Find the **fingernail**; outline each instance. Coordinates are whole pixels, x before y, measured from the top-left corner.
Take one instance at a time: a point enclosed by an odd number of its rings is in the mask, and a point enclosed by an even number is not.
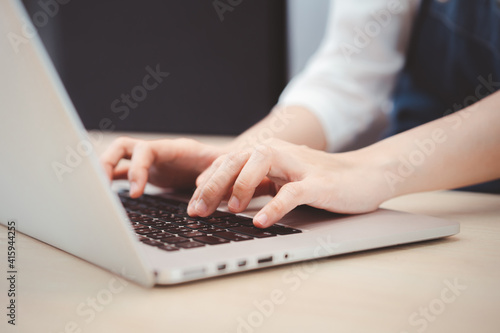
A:
[[[192,203],[189,203],[187,209],[187,211],[188,215],[192,216],[194,213],[194,209]]]
[[[196,204],[194,193],[190,200],[188,204],[187,211],[189,215],[191,215],[195,214],[195,202]]]
[[[261,213],[254,217],[254,225],[258,227],[265,228],[268,218],[267,214],[263,213]]]
[[[229,201],[228,204],[229,207],[235,209],[239,209],[240,205],[240,203],[237,197],[236,196],[232,196]]]
[[[204,201],[205,200],[201,199],[196,203],[195,209],[198,214],[204,214],[207,210],[207,206]]]

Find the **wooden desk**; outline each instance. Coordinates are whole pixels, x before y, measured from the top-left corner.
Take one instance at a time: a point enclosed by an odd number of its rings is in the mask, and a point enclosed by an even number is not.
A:
[[[6,324],[6,278],[2,276],[0,289],[2,314],[0,327],[2,332],[149,332],[341,332],[468,332],[500,332],[500,196],[459,192],[444,191],[410,195],[391,200],[383,207],[453,219],[461,222],[461,234],[446,239],[334,257],[313,262],[295,264],[201,281],[177,286],[148,289],[124,281],[106,271],[27,236],[18,235],[18,294],[17,327]],[[0,250],[6,254],[6,228],[0,227]],[[6,255],[2,254],[1,273],[6,274]],[[114,134],[106,136],[102,144],[108,143]],[[225,140],[210,138],[213,143]]]

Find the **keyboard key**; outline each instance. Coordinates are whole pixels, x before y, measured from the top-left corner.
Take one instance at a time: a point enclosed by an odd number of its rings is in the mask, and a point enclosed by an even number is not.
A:
[[[160,219],[162,219],[167,220],[176,218],[177,216],[177,215],[170,213],[162,211],[161,215],[160,213],[158,217]]]
[[[158,229],[166,228],[176,225],[174,224],[169,222],[161,221],[156,221],[151,227]]]
[[[155,228],[160,229],[162,228],[171,227],[175,225],[170,222],[160,221],[158,220],[154,225]]]
[[[209,216],[208,217],[208,218],[215,217],[219,217],[230,216],[234,215],[232,213],[219,211],[218,210],[216,211]]]
[[[225,231],[221,232],[218,232],[213,235],[215,236],[227,239],[233,241],[241,241],[253,239],[253,237],[247,235],[241,234],[237,234],[233,232],[229,231]]]
[[[241,225],[235,222],[225,221],[220,223],[214,224],[217,227],[224,228],[228,228],[241,226]]]
[[[252,227],[254,226],[252,217],[250,218],[242,216],[232,216],[227,219],[231,222],[235,222],[242,225],[246,226],[250,226]]]
[[[142,242],[149,245],[154,246],[163,246],[164,244],[160,242],[148,239],[141,239],[141,243]]]
[[[152,220],[154,219],[139,219],[141,220],[137,220],[140,224],[148,226],[153,225],[156,223]]]
[[[241,216],[231,215],[233,216],[211,217],[202,218],[201,221],[207,224],[214,225],[232,225],[236,226],[236,224],[246,226],[253,226],[253,220],[250,218],[245,217]]]
[[[190,242],[185,242],[177,244],[176,245],[177,247],[187,249],[199,247],[201,247],[205,246],[205,244],[194,241],[188,241]]]
[[[161,239],[161,241],[167,243],[172,244],[176,244],[184,242],[188,242],[190,240],[187,238],[175,236],[171,236],[173,237],[169,237]]]
[[[207,226],[209,227],[205,227],[197,229],[198,231],[209,234],[213,234],[218,232],[222,232],[226,231],[226,229],[214,227],[212,226]]]
[[[189,219],[183,218],[182,219],[178,219],[173,221],[175,223],[181,225],[186,226],[190,224],[196,223],[198,222]]]
[[[136,233],[142,235],[146,235],[154,233],[156,233],[159,231],[156,229],[147,228],[149,229],[140,230],[136,230]]]
[[[275,224],[275,225],[272,226],[265,229],[263,230],[269,231],[267,232],[274,233],[280,235],[286,235],[290,234],[301,233],[302,231],[298,229],[294,229],[294,228],[284,226]]]
[[[158,209],[148,207],[148,208],[141,210],[142,213],[149,216],[156,216],[154,215],[159,214],[159,210],[156,210]]]
[[[212,236],[202,236],[198,237],[193,237],[193,240],[201,242],[206,244],[213,245],[228,243],[229,243],[229,240]]]
[[[185,212],[177,207],[169,206],[160,206],[160,209],[163,214],[165,213],[178,214],[185,214]]]
[[[143,230],[147,230],[151,229],[147,226],[142,225],[138,224],[136,224],[132,226],[134,230],[138,231]]]
[[[178,234],[178,235],[183,237],[190,238],[194,237],[203,236],[204,234],[198,231],[191,231],[187,232],[183,232]]]
[[[224,220],[220,218],[212,217],[206,217],[204,218],[200,218],[201,222],[210,225],[224,222]]]
[[[161,246],[158,246],[158,248],[163,250],[171,252],[172,251],[178,251],[180,250],[176,247],[171,245],[165,245]]]
[[[169,224],[173,226],[173,225],[177,226],[179,225],[177,220],[175,219],[168,220],[168,221],[164,219],[160,219],[159,221],[158,219],[158,224],[162,223],[165,224]]]
[[[194,230],[180,226],[177,230],[177,234],[186,233],[192,232]]]
[[[203,228],[204,226],[203,224],[197,223],[192,223],[194,224],[189,224],[185,226],[186,228],[195,229]]]
[[[163,228],[164,231],[177,234],[181,233],[188,232],[192,231],[192,229],[184,228],[180,226],[170,226],[172,227]]]
[[[231,230],[229,231],[233,231],[239,234],[244,234],[252,236],[258,238],[263,238],[276,236],[276,234],[268,233],[270,232],[264,231],[267,229],[261,229],[254,227],[234,227],[229,229]]]
[[[173,234],[166,232],[157,232],[159,233],[147,234],[147,237],[154,239],[160,240],[169,237],[173,236]]]
[[[136,212],[134,213],[141,214],[139,213],[138,213],[140,209],[144,208],[136,204],[127,204],[127,208],[131,211]]]

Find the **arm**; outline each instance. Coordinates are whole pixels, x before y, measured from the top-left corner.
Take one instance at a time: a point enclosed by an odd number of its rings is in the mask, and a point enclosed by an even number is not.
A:
[[[292,80],[281,95],[278,105],[268,116],[241,135],[227,147],[228,151],[266,142],[270,137],[297,144],[303,144],[315,149],[334,151],[343,149],[363,132],[385,117],[384,106],[388,105],[396,76],[403,65],[411,28],[419,2],[413,0],[408,3],[399,1],[375,0],[368,0],[353,2],[349,0],[337,0],[330,3],[328,23],[321,46],[308,63],[304,71]],[[366,33],[371,26],[379,30],[377,34],[370,38]]]
[[[321,124],[316,116],[309,110],[303,107],[297,106],[276,106],[269,115],[240,135],[228,145],[224,148],[227,152],[240,150],[249,147],[255,146],[256,144],[268,142],[272,138],[279,139],[296,144],[302,144],[310,147],[314,149],[325,150],[327,145],[326,138]]]
[[[198,179],[199,185],[191,200],[187,211],[192,215],[208,215],[217,207],[225,193],[230,193],[229,208],[235,212],[241,212],[246,208],[255,190],[263,187],[261,181],[268,178],[272,183],[266,185],[267,193],[275,196],[254,218],[255,225],[261,227],[270,226],[298,205],[305,204],[335,212],[346,213],[362,213],[374,210],[384,201],[403,194],[432,190],[455,188],[500,178],[500,91],[490,96],[463,110],[392,137],[362,149],[346,153],[330,154],[277,140],[267,145],[259,145],[252,149],[218,158]]]
[[[500,91],[458,112],[394,136],[378,143],[367,149],[372,154],[378,154],[386,160],[381,162],[385,181],[391,192],[390,197],[398,196],[403,194],[424,191],[456,188],[489,181],[500,177]]]
[[[279,99],[279,106],[302,106],[317,117],[322,128],[326,141],[326,151],[344,151],[362,136],[371,133],[371,138],[360,144],[365,145],[375,141],[386,123],[386,115],[390,107],[390,100],[396,77],[404,64],[407,47],[409,43],[411,29],[420,1],[365,0],[359,1],[337,0],[331,2],[328,25],[321,46],[302,72],[289,83]]]
[[[330,3],[329,20],[321,46],[306,66],[305,70],[291,81],[281,95],[278,105],[267,117],[236,139],[228,148],[229,150],[263,142],[270,137],[297,144],[303,144],[315,149],[338,151],[344,149],[363,133],[384,122],[386,110],[397,74],[403,65],[411,28],[419,4],[419,0],[406,2],[379,0],[369,0],[353,2],[349,0],[337,0]],[[371,37],[366,33],[372,26],[379,30]]]

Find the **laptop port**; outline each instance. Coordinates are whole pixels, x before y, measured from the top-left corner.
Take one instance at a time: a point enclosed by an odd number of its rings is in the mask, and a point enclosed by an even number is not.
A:
[[[226,264],[219,264],[217,267],[218,270],[221,271],[226,269]]]
[[[258,259],[258,264],[267,263],[272,262],[273,258],[272,256],[267,256],[269,257],[265,257]]]
[[[241,260],[239,261],[238,262],[238,267],[242,267],[246,266],[247,262],[246,260]]]
[[[190,268],[192,269],[188,269],[183,272],[183,276],[186,278],[196,278],[203,277],[205,273],[205,268]]]

